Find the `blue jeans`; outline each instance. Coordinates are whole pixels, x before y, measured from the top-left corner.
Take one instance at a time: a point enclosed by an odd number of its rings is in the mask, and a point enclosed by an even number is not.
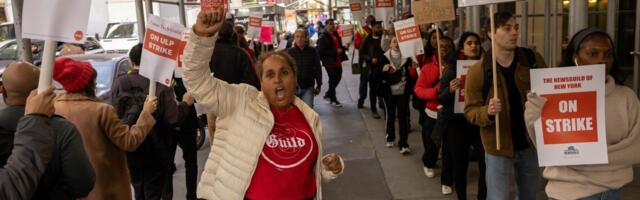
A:
[[[308,105],[312,108],[314,107],[313,104],[315,93],[314,95],[315,89],[316,88],[311,87],[309,88],[304,89],[302,88],[298,88],[296,95],[297,96],[300,98]]]
[[[622,190],[620,189],[614,189],[612,190],[606,191],[601,193],[595,194],[594,195],[582,198],[579,200],[621,200],[622,198]],[[549,199],[553,200],[555,199],[551,198]]]
[[[517,184],[516,199],[521,200],[535,200],[541,184],[541,176],[536,152],[532,148],[514,152],[514,158],[492,155],[488,153],[485,154],[486,167],[487,199],[492,200],[505,200],[509,199],[510,184],[510,178],[515,170],[515,179]]]

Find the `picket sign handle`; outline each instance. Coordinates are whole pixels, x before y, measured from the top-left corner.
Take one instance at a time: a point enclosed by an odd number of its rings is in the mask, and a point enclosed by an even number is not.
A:
[[[442,61],[441,57],[440,44],[440,40],[439,27],[437,25],[433,24],[434,28],[435,26],[436,39],[437,45],[436,49],[438,53],[438,59],[439,73],[439,77],[441,77],[443,73]],[[429,43],[428,45],[430,45]]]
[[[44,91],[52,85],[52,77],[53,73],[54,65],[55,54],[57,46],[57,41],[50,39],[45,39],[42,63],[40,70],[38,88],[38,92]]]
[[[149,88],[149,92],[148,96],[151,97],[155,97],[156,95],[156,84],[157,86],[156,82],[150,79]]]
[[[489,5],[490,11],[491,32],[492,58],[493,82],[493,89],[494,93],[493,97],[497,99],[499,99],[498,88],[498,80],[496,63],[495,46],[495,33],[494,12],[494,7]],[[500,116],[499,118],[500,113],[499,112],[495,114],[496,136],[497,150],[501,150],[500,129]]]

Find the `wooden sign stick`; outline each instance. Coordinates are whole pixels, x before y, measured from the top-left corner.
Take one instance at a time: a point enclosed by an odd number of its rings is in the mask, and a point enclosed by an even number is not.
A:
[[[495,29],[494,14],[494,10],[493,6],[489,6],[490,10],[491,34],[492,56],[492,60],[493,82],[493,91],[494,93],[493,98],[495,98],[499,99],[498,86],[498,80],[496,63],[495,46]],[[501,150],[500,129],[500,113],[496,113],[495,116],[496,136],[497,150]]]

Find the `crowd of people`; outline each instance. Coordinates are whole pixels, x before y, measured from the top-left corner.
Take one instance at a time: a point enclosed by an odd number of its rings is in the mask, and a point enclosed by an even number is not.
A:
[[[222,10],[200,12],[190,34],[183,56],[184,76],[174,80],[171,88],[158,83],[154,96],[149,96],[149,80],[138,73],[143,45],[135,45],[128,54],[134,69],[113,82],[110,102],[102,102],[96,96],[96,71],[89,63],[62,56],[55,61],[53,79],[62,85],[65,92],[55,95],[52,88],[37,92],[39,69],[30,63],[16,62],[6,68],[0,88],[6,107],[0,110],[0,188],[0,199],[172,199],[174,160],[177,146],[182,148],[186,171],[187,199],[322,199],[322,182],[336,179],[346,167],[340,155],[324,152],[321,117],[314,110],[314,97],[321,94],[323,66],[329,79],[324,99],[337,109],[342,106],[335,93],[343,74],[343,61],[351,59],[346,53],[352,44],[357,49],[361,71],[357,107],[364,110],[367,97],[371,118],[384,119],[386,148],[397,147],[401,155],[410,155],[411,108],[419,113],[418,121],[421,127],[423,172],[428,179],[440,176],[442,193],[448,195],[455,192],[458,199],[467,199],[468,165],[475,160],[479,166],[477,199],[510,199],[511,180],[515,177],[516,199],[536,199],[543,178],[547,179],[546,194],[551,199],[622,199],[621,188],[633,180],[633,165],[640,162],[640,102],[636,93],[622,84],[614,43],[606,32],[593,28],[582,29],[573,36],[559,67],[606,64],[606,125],[609,163],[600,165],[558,166],[546,167],[541,175],[536,150],[533,124],[539,117],[547,99],[531,91],[529,69],[547,67],[544,58],[534,50],[517,46],[519,25],[511,12],[494,13],[495,32],[478,33],[464,32],[456,39],[445,36],[439,28],[423,32],[424,55],[404,56],[392,28],[385,31],[384,23],[369,15],[351,43],[344,45],[334,19],[326,19],[316,42],[310,41],[310,28],[296,28],[289,48],[277,51],[245,38],[243,27],[234,25]],[[199,184],[195,144],[197,121],[195,101],[206,107],[211,146]],[[456,76],[457,60],[478,60],[464,80]],[[464,92],[464,113],[454,112],[455,92]],[[492,86],[492,58],[497,64],[498,92]],[[482,49],[482,35],[494,42],[494,49]],[[77,46],[65,46],[66,53],[81,52]],[[499,128],[500,139],[495,138]]]

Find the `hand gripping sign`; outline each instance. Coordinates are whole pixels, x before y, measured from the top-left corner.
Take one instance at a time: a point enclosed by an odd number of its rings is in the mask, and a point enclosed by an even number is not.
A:
[[[374,0],[375,2],[375,19],[380,20],[385,22],[389,22],[394,15],[394,8],[395,0]]]
[[[400,49],[401,53],[404,58],[413,57],[419,55],[424,54],[424,48],[422,45],[421,34],[419,28],[415,23],[413,18],[409,18],[409,19],[398,21],[394,23],[396,37],[399,44]]]
[[[364,8],[363,1],[361,0],[350,0],[349,3],[349,7],[352,14],[352,18],[357,21],[362,22],[364,18],[364,13],[363,6]]]
[[[349,24],[342,24],[344,25],[340,25],[340,34],[342,41],[341,41],[344,46],[348,46],[348,44],[352,41],[354,34],[354,29],[353,25]]]
[[[215,10],[222,7],[223,8],[224,8],[226,12],[228,9],[228,0],[201,0],[201,10],[204,11],[208,11]]]
[[[154,81],[170,86],[174,70],[177,65],[178,56],[182,50],[182,39],[185,29],[182,25],[167,21],[155,15],[149,15],[148,20],[140,66],[140,74]]]
[[[249,16],[247,32],[247,36],[248,36],[253,39],[259,38],[262,27],[262,25],[263,15],[259,13],[254,13]]]
[[[457,60],[456,78],[461,79],[459,89],[455,91],[454,109],[454,113],[464,113],[464,106],[465,108],[464,100],[465,102],[464,95],[464,89],[466,77],[466,75],[468,71],[472,66],[478,62],[478,60]]]
[[[546,102],[541,110],[541,117],[535,123],[536,141],[540,166],[554,166],[596,164],[608,163],[604,109],[605,81],[605,65],[590,65],[586,66],[539,69],[531,69],[531,90],[546,98]]]

